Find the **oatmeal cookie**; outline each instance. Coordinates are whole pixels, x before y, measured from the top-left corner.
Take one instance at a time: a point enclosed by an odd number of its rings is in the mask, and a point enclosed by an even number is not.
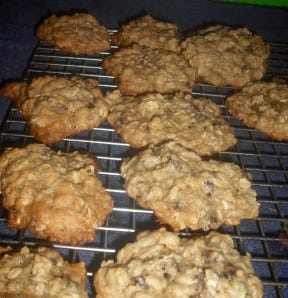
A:
[[[86,273],[85,264],[82,262],[71,264],[64,260],[54,248],[42,247],[31,249],[25,246],[19,252],[15,251],[11,251],[0,256],[0,297],[25,297],[29,298],[38,297],[67,297],[88,298],[86,291]]]
[[[209,27],[207,29],[203,29],[191,36],[186,38],[181,44],[182,50],[182,54],[193,66],[197,68],[197,73],[200,78],[219,87],[229,85],[236,88],[240,88],[252,81],[260,79],[266,71],[267,66],[266,61],[270,53],[268,45],[264,43],[261,37],[254,34],[246,28],[233,29],[227,26],[218,25]]]
[[[44,76],[33,79],[30,83],[21,82],[7,83],[0,91],[0,95],[8,97],[16,102],[17,108],[20,110],[27,121],[32,135],[39,141],[45,144],[50,144],[77,133],[97,127],[106,117],[110,106],[104,101],[104,97],[98,85],[98,81],[94,79],[84,79],[79,76],[63,77]]]
[[[241,219],[258,217],[259,204],[256,200],[256,192],[252,189],[249,175],[242,171],[238,165],[214,160],[203,160],[196,154],[173,142],[169,142],[159,146],[151,146],[131,158],[127,158],[121,165],[121,175],[125,178],[124,186],[128,195],[136,201],[141,207],[153,210],[156,217],[162,223],[168,224],[176,231],[188,228],[195,230],[200,229],[204,230],[215,229],[224,224],[233,226],[239,224]]]
[[[251,263],[251,258],[249,254],[242,256],[233,246],[233,239],[228,235],[212,232],[205,236],[199,236],[188,238],[181,238],[175,233],[169,232],[162,228],[155,231],[146,231],[138,234],[136,241],[128,244],[119,251],[116,262],[109,260],[102,263],[94,278],[94,285],[97,292],[97,298],[112,297],[118,298],[141,297],[177,297],[181,298],[196,297],[208,298],[212,297],[235,298],[241,297],[260,298],[263,294],[263,287],[260,279],[256,276]]]
[[[110,48],[110,35],[107,29],[98,22],[92,15],[85,13],[77,13],[73,15],[66,15],[58,17],[54,15],[44,20],[36,30],[36,34],[38,38],[44,40],[63,51],[77,55],[81,54],[92,55],[96,54],[102,51],[108,51]]]
[[[95,171],[100,169],[97,160],[89,155],[75,151],[71,153],[56,152],[42,144],[32,144],[22,148],[7,148],[0,157],[0,191],[3,196],[3,205],[9,212],[8,224],[10,228],[22,229],[26,227],[39,237],[52,241],[74,245],[79,245],[95,239],[95,230],[104,222],[107,215],[112,211],[113,205],[112,199],[102,186],[101,182],[95,175]]]
[[[144,47],[134,44],[133,46],[120,49],[108,56],[104,58],[102,64],[107,73],[116,77],[119,81],[119,88],[122,94],[129,95],[137,95],[143,93],[153,92],[166,93],[171,93],[175,91],[191,92],[193,86],[196,85],[196,73],[193,67],[189,65],[188,61],[173,52],[160,49],[153,49],[148,47]]]
[[[156,144],[168,140],[174,140],[187,148],[192,149],[200,155],[210,155],[214,152],[223,151],[236,143],[236,139],[234,136],[233,129],[230,125],[223,117],[218,106],[208,99],[202,98],[195,98],[190,94],[179,93],[163,95],[159,94],[148,94],[136,97],[128,96],[122,96],[118,90],[116,90],[106,95],[107,99],[118,103],[113,106],[107,117],[110,123],[121,136],[123,140],[136,148],[144,147],[149,144]]]
[[[169,50],[174,52],[179,53],[181,48],[180,45],[180,37],[181,35],[176,25],[168,22],[163,22],[155,19],[149,15],[148,15],[132,20],[126,25],[122,25],[121,30],[117,33],[111,36],[112,42],[120,46],[127,46],[136,43],[142,46],[147,46],[153,48],[160,48],[165,50]]]
[[[288,85],[275,82],[265,83],[267,82],[255,82],[257,83],[252,83],[246,86],[239,92],[227,98],[226,105],[228,110],[235,118],[244,122],[248,127],[257,129],[273,139],[281,141],[288,141]]]

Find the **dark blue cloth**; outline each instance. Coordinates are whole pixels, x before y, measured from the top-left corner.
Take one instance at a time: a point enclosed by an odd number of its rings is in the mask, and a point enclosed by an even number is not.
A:
[[[215,1],[201,0],[194,1],[188,0],[160,0],[156,1],[150,0],[84,0],[45,0],[2,0],[0,3],[0,84],[7,80],[13,80],[21,78],[37,41],[35,34],[35,28],[43,19],[52,13],[67,13],[79,11],[86,11],[94,15],[102,24],[111,29],[118,28],[120,24],[128,20],[144,13],[148,13],[155,17],[176,23],[182,32],[187,32],[210,23],[217,23],[228,24],[234,26],[246,26],[251,30],[260,35],[266,40],[280,42],[288,42],[288,10],[283,8],[275,8],[262,6],[240,5],[221,3]],[[2,123],[9,101],[0,99],[0,124]]]

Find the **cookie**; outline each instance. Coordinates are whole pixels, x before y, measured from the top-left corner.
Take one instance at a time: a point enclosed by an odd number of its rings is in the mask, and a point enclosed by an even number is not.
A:
[[[36,36],[40,39],[44,40],[63,51],[77,55],[81,54],[88,55],[94,55],[102,51],[106,51],[110,50],[110,35],[107,29],[98,22],[92,15],[85,13],[77,13],[73,15],[65,15],[58,17],[54,15],[44,20],[39,26],[36,31]]]
[[[55,249],[46,247],[33,248],[29,248],[25,246],[19,251],[13,251],[7,252],[0,257],[0,297],[67,297],[88,298],[86,291],[86,273],[85,264],[82,262],[71,264],[64,260],[61,256]]]
[[[112,35],[111,39],[113,43],[119,46],[127,46],[136,43],[142,46],[145,46],[156,49],[157,48],[168,50],[178,53],[180,52],[180,39],[181,35],[176,25],[172,23],[160,21],[154,18],[149,15],[145,15],[145,16],[132,20],[127,24],[121,26],[121,30],[117,33]]]
[[[273,139],[280,141],[288,141],[288,85],[275,82],[255,82],[257,83],[252,83],[246,86],[239,92],[227,98],[226,103],[225,103],[229,112],[236,118],[244,122],[248,127],[257,129]]]
[[[191,36],[187,37],[181,44],[182,50],[182,54],[193,66],[197,68],[197,74],[202,80],[220,87],[227,85],[237,88],[240,88],[252,81],[259,80],[265,72],[267,67],[266,61],[269,56],[269,46],[263,42],[261,37],[252,33],[246,28],[233,29],[228,26],[213,26],[200,30]]]
[[[128,195],[136,201],[141,207],[153,210],[156,217],[161,223],[168,224],[176,231],[188,228],[195,230],[203,230],[216,229],[222,225],[234,226],[239,224],[241,219],[258,217],[259,204],[256,200],[256,192],[251,188],[250,176],[243,171],[238,165],[214,160],[204,160],[194,153],[173,142],[169,142],[158,146],[151,146],[132,157],[125,159],[121,166],[121,174],[124,179],[124,187]]]
[[[27,228],[39,237],[56,242],[78,245],[91,241],[95,239],[95,230],[104,223],[107,215],[112,211],[113,205],[112,199],[102,186],[101,182],[95,175],[95,171],[99,170],[98,162],[90,155],[75,151],[71,153],[56,152],[42,144],[32,144],[22,148],[7,148],[0,157],[0,191],[3,196],[3,205],[9,212],[8,224],[9,228],[22,229]]]
[[[223,117],[218,106],[208,99],[197,97],[193,98],[191,94],[180,93],[163,95],[161,94],[148,94],[140,96],[123,96],[116,90],[106,96],[107,99],[117,103],[111,109],[107,117],[108,121],[120,135],[125,142],[129,143],[133,147],[138,148],[143,147],[149,144],[157,144],[167,140],[173,140],[181,144],[187,148],[192,149],[200,155],[210,155],[214,152],[223,151],[236,143],[236,139],[234,136],[233,129],[230,125]]]
[[[8,97],[16,102],[17,108],[22,112],[28,123],[31,133],[39,141],[45,144],[52,144],[66,137],[97,127],[106,117],[110,106],[105,101],[96,79],[84,79],[79,76],[63,77],[44,76],[33,79],[30,83],[23,82],[7,83],[0,91],[0,95]]]
[[[194,85],[196,85],[196,74],[194,68],[183,58],[173,52],[160,49],[153,49],[148,47],[144,47],[134,44],[133,46],[120,49],[103,59],[102,64],[105,71],[110,75],[114,76],[119,80],[118,85],[122,94],[127,95],[135,95],[152,92],[167,93],[171,93],[175,91],[191,92]]]
[[[263,287],[260,279],[256,276],[251,263],[251,258],[249,254],[241,255],[233,247],[233,241],[231,236],[213,232],[207,235],[189,238],[181,238],[175,233],[169,232],[162,228],[155,231],[146,231],[138,234],[136,241],[128,244],[119,251],[116,262],[109,260],[102,263],[94,278],[94,285],[97,292],[97,298],[111,297],[179,297],[183,298],[194,297],[229,297],[233,298],[241,297],[260,298],[263,294]]]

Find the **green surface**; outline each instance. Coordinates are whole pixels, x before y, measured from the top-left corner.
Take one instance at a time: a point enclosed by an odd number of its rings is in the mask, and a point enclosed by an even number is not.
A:
[[[247,4],[272,6],[284,7],[288,7],[288,0],[252,0],[219,0],[217,1],[224,2],[234,3],[243,4]]]

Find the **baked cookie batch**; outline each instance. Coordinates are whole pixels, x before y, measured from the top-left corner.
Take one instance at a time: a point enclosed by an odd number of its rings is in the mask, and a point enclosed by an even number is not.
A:
[[[51,144],[61,140],[66,137],[75,134],[84,130],[89,130],[100,125],[100,124],[107,116],[109,109],[109,105],[103,99],[103,95],[101,90],[98,86],[98,81],[93,79],[85,79],[79,76],[63,77],[44,76],[35,78],[30,83],[20,82],[10,83],[2,88],[1,93],[15,101],[17,107],[26,119],[29,126],[30,131],[37,141],[46,144]]]
[[[81,154],[75,151],[71,153],[57,152],[42,144],[31,144],[23,148],[7,148],[0,158],[1,192],[3,196],[3,206],[9,210],[8,226],[19,229],[26,227],[40,237],[51,241],[79,245],[91,241],[95,238],[95,229],[102,225],[107,215],[112,211],[113,203],[111,198],[102,186],[95,174],[100,167],[94,157],[87,154]]]
[[[86,289],[86,271],[85,264],[82,262],[71,264],[64,260],[58,252],[53,248],[44,247],[32,248],[25,246],[19,251],[14,251],[9,247],[0,247],[0,293],[1,297],[23,297],[27,298],[46,297],[66,297],[89,298]]]
[[[158,221],[168,227],[140,233],[134,243],[128,244],[118,252],[117,261],[105,260],[95,274],[94,285],[98,297],[263,297],[263,286],[252,267],[249,253],[242,257],[234,248],[231,236],[212,231],[223,225],[238,225],[243,218],[256,218],[260,208],[251,185],[251,177],[237,165],[214,160],[210,156],[234,146],[237,142],[231,125],[224,119],[218,106],[209,99],[191,95],[192,88],[203,81],[219,87],[228,85],[240,89],[226,99],[226,103],[229,113],[250,127],[261,131],[276,140],[288,141],[288,86],[282,82],[259,82],[266,70],[270,47],[246,28],[233,29],[228,26],[212,26],[195,32],[188,36],[182,36],[175,24],[158,20],[148,15],[132,20],[113,35],[92,16],[84,12],[68,16],[52,16],[37,27],[36,35],[61,50],[77,55],[94,55],[102,51],[109,51],[111,42],[119,47],[103,59],[103,69],[118,80],[118,89],[104,94],[95,79],[87,79],[80,76],[44,76],[35,78],[29,82],[12,82],[2,87],[0,94],[12,99],[27,121],[31,133],[39,143],[20,148],[7,148],[0,157],[0,191],[3,197],[2,204],[8,211],[8,226],[17,229],[27,228],[39,237],[50,241],[74,245],[80,245],[94,240],[96,230],[113,210],[113,200],[95,175],[99,168],[97,158],[76,151],[71,153],[53,151],[47,146],[72,135],[99,126],[101,122],[107,120],[125,142],[138,149],[137,153],[124,159],[120,172],[128,195],[144,208],[152,209]],[[86,271],[84,263],[68,264],[53,248],[41,247],[34,249],[24,247],[18,252],[2,247],[0,263],[0,295],[16,296],[20,294],[55,297],[88,297],[85,289]],[[176,233],[184,229],[207,231],[205,235],[183,238]]]
[[[211,232],[205,236],[200,236],[190,239],[179,237],[176,233],[168,232],[164,228],[154,231],[145,231],[139,234],[135,242],[128,244],[119,251],[116,262],[109,260],[102,263],[100,268],[95,275],[94,284],[97,291],[97,297],[205,297],[262,297],[262,289],[260,281],[255,275],[248,255],[241,256],[237,250],[233,249],[233,242],[230,236],[215,232]]]

